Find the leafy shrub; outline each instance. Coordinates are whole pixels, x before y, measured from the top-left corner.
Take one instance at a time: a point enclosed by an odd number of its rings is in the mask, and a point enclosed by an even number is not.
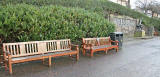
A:
[[[1,5],[13,4],[22,3],[30,4],[39,6],[46,5],[59,5],[67,7],[76,7],[83,8],[87,10],[95,12],[106,17],[107,17],[109,13],[116,13],[122,15],[129,16],[136,19],[143,19],[143,24],[146,26],[160,26],[160,20],[154,19],[155,18],[150,18],[147,16],[143,14],[136,11],[132,10],[128,8],[115,3],[111,2],[107,0],[2,0]],[[155,20],[155,21],[153,24],[152,21]]]
[[[18,5],[9,5],[1,7],[0,8],[0,35],[4,43],[5,42],[11,42],[20,41],[18,42],[25,41],[44,40],[60,39],[64,39],[69,38],[75,42],[79,42],[75,40],[79,40],[80,41],[82,37],[95,37],[108,36],[109,33],[114,31],[114,25],[110,23],[102,16],[92,12],[87,11],[83,9],[77,8],[67,8],[60,6],[46,6],[38,7],[30,5],[25,4],[22,4]]]

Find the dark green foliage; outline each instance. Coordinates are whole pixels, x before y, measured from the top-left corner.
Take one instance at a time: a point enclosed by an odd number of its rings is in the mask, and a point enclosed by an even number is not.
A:
[[[152,24],[153,18],[149,18],[149,17],[141,13],[135,11],[128,8],[115,3],[111,2],[107,0],[2,0],[1,4],[3,5],[10,4],[25,3],[39,6],[46,5],[59,5],[67,7],[76,7],[85,8],[86,10],[93,11],[106,17],[107,17],[109,13],[116,13],[122,15],[129,16],[136,19],[143,19],[143,24],[146,26],[160,26],[160,22],[159,22],[160,20],[154,19],[156,21],[153,23]],[[154,24],[159,24],[157,25]]]
[[[80,41],[82,37],[95,37],[108,36],[109,33],[114,31],[114,25],[110,23],[102,16],[92,12],[87,11],[83,9],[77,8],[67,8],[59,6],[43,6],[39,7],[31,5],[23,4],[19,4],[21,5],[9,5],[1,7],[0,8],[0,35],[4,43],[5,42],[25,41],[44,40],[60,39],[64,39],[68,38],[75,42],[79,42]]]

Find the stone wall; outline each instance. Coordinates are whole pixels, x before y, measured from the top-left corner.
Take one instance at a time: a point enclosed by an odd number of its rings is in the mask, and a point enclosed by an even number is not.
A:
[[[137,19],[134,19],[126,16],[122,16],[110,15],[109,20],[115,24],[116,26],[116,32],[123,32],[124,33],[124,37],[130,38],[134,37],[134,33],[137,23]]]
[[[143,26],[143,30],[145,30],[145,35],[148,36],[153,36],[154,34],[154,30],[155,32],[154,27]]]

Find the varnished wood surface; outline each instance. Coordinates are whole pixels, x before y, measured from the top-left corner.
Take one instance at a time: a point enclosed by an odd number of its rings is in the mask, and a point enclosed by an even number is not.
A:
[[[83,54],[84,56],[86,54],[86,50],[89,50],[90,52],[90,56],[93,57],[93,53],[99,51],[105,51],[106,52],[110,49],[114,49],[112,48],[116,49],[117,52],[118,50],[118,42],[117,41],[113,41],[109,38],[111,37],[101,37],[97,38],[82,38],[83,50]],[[104,45],[109,45],[107,48],[107,46],[104,48],[99,48],[95,49],[92,47],[97,46],[103,46]],[[112,46],[111,43],[112,42],[116,42],[117,44]]]
[[[35,41],[25,42],[9,43],[3,43],[3,54],[4,52],[3,56],[5,60],[5,66],[6,70],[8,67],[9,69],[10,74],[12,74],[12,64],[17,63],[25,62],[27,61],[40,60],[44,61],[45,58],[49,58],[49,62],[48,63],[50,67],[51,65],[51,58],[53,57],[69,55],[76,55],[76,60],[80,59],[79,58],[79,49],[77,45],[74,45],[76,48],[77,49],[72,52],[68,52],[68,50],[73,50],[71,49],[72,45],[70,41],[70,39],[64,39],[62,40],[55,40],[39,41]],[[65,52],[65,53],[49,55],[47,56],[43,54],[55,53],[57,52]],[[24,58],[28,56],[36,56],[38,57],[28,58]],[[11,60],[14,58],[19,58],[19,57],[23,59]],[[37,56],[37,55],[41,55],[42,56]]]

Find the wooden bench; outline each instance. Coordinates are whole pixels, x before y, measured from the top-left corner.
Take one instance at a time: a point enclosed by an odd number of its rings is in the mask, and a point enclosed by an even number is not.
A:
[[[83,46],[83,55],[87,54],[86,53],[86,51],[90,51],[90,56],[93,57],[93,53],[99,51],[105,51],[107,54],[107,51],[110,49],[114,49],[112,48],[116,49],[117,52],[118,50],[118,41],[113,41],[109,38],[111,37],[101,37],[99,38],[82,38]],[[115,42],[117,44],[115,45],[111,45],[112,42]]]
[[[17,63],[19,63],[29,61],[38,60],[42,60],[43,64],[46,57],[48,59],[48,63],[50,67],[51,65],[51,58],[53,57],[69,55],[70,56],[76,55],[76,60],[80,59],[79,58],[79,50],[78,45],[75,45],[71,44],[70,39],[66,39],[64,40],[57,40],[41,41],[24,42],[12,43],[3,43],[3,48],[5,63],[5,68],[7,69],[9,66],[9,71],[11,75],[12,73],[12,64]]]

